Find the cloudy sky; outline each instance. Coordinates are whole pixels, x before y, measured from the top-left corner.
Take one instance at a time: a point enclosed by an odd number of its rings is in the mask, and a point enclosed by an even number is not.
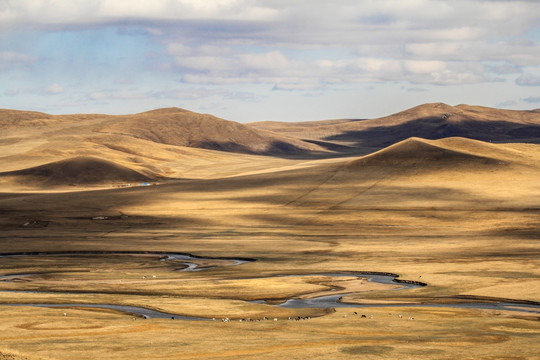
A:
[[[463,103],[513,109],[540,109],[540,8],[538,1],[472,0],[74,0],[0,0],[0,107],[43,111],[55,114],[78,113],[134,113],[162,107],[176,106],[241,122],[265,120],[298,121],[338,118],[366,118],[387,115],[425,102],[443,102],[453,105]]]

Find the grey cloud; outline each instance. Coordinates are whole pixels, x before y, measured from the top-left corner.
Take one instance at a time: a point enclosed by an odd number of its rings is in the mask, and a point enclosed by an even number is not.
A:
[[[0,27],[37,25],[61,27],[120,26],[124,34],[141,34],[162,45],[167,61],[159,66],[162,70],[176,73],[188,84],[271,84],[276,89],[298,90],[317,89],[334,84],[369,82],[402,81],[417,84],[452,85],[496,81],[496,76],[524,72],[528,66],[536,66],[540,57],[540,44],[522,39],[523,34],[540,23],[540,16],[534,3],[509,1],[432,0],[415,2],[382,0],[375,1],[359,0],[322,1],[244,0],[226,2],[214,0],[196,1],[181,1],[155,0],[146,2],[90,0],[79,0],[54,11],[45,6],[52,0],[29,0],[25,2],[12,2],[8,8],[0,11]],[[515,82],[520,85],[535,85],[536,80],[521,77]],[[41,13],[37,16],[33,7],[25,4],[40,4]],[[331,53],[335,50],[341,51],[339,57]]]
[[[522,86],[540,86],[540,76],[536,75],[528,74],[523,74],[515,80],[515,84]]]
[[[29,91],[28,89],[20,88],[11,88],[4,91],[4,95],[7,96],[11,97],[21,95],[27,93],[31,93],[35,91]]]
[[[35,57],[20,52],[12,51],[0,51],[0,71],[7,69],[20,68],[28,67],[36,61]]]
[[[259,102],[264,98],[260,95],[252,92],[243,91],[239,91],[237,92],[231,92],[225,95],[224,98],[230,100],[238,100],[244,102]]]
[[[521,71],[521,67],[517,65],[507,62],[498,62],[500,63],[488,64],[486,66],[486,70],[489,72],[500,75],[513,74],[520,73]]]
[[[536,103],[540,103],[540,96],[533,96],[529,97],[522,99],[524,102],[536,104]]]
[[[410,88],[405,89],[409,92],[426,92],[429,90],[425,88],[416,87],[412,87]]]
[[[43,92],[47,94],[53,94],[51,95],[63,93],[65,90],[63,86],[57,83],[53,83],[43,89]]]
[[[186,31],[182,32],[182,44],[191,48],[195,44],[206,43],[229,50],[229,54],[199,54],[195,50],[188,56],[171,54],[175,60],[175,66],[169,67],[184,74],[185,82],[209,84],[254,83],[275,83],[274,89],[303,89],[319,87],[323,84],[380,81],[406,81],[417,84],[429,84],[450,85],[503,80],[495,76],[522,72],[525,66],[535,66],[540,55],[540,46],[533,42],[495,39],[500,33],[513,40],[540,18],[529,5],[511,5],[502,2],[495,6],[488,7],[485,2],[457,1],[429,1],[422,6],[413,6],[407,2],[390,2],[342,1],[338,3],[301,1],[295,2],[268,1],[259,3],[280,10],[281,17],[261,23],[245,22],[218,22],[206,23],[195,19],[181,25]],[[256,48],[255,53],[280,51],[284,56],[281,67],[277,62],[273,68],[254,66],[248,59],[251,45]],[[318,49],[341,49],[349,49],[353,57],[327,58],[301,54]],[[421,69],[421,64],[432,65],[438,60],[444,67],[438,70]],[[371,67],[360,64],[367,58],[372,62],[380,62],[380,66]],[[503,27],[495,24],[507,15],[511,15]],[[175,36],[165,41],[176,42],[179,38]],[[239,54],[237,48],[240,44],[243,53]]]
[[[394,81],[405,81],[416,84],[426,84],[449,85],[495,81],[499,80],[489,75],[493,71],[481,64],[473,62],[383,58],[375,56],[371,57],[352,57],[344,59],[330,60],[304,58],[300,60],[295,58],[294,54],[287,56],[279,51],[257,52],[235,52],[233,48],[214,46],[200,46],[192,47],[175,43],[169,45],[168,50],[173,62],[169,68],[182,74],[183,82],[195,84],[221,84],[262,83],[273,84],[273,90],[311,90],[334,84]]]
[[[210,20],[218,20],[222,19],[235,20],[252,19],[252,21],[262,21],[274,18],[277,12],[275,8],[260,5],[256,2],[243,0],[234,1],[210,0],[201,1],[195,0],[177,1],[165,0],[139,1],[117,0],[113,1],[101,0],[75,0],[64,2],[59,7],[56,0],[27,0],[23,1],[12,1],[0,8],[0,27],[16,28],[23,26],[34,26],[51,27],[57,29],[82,27],[83,28],[104,25],[124,24],[128,22],[142,21],[155,24],[195,19]]]
[[[514,100],[508,100],[506,101],[501,102],[497,104],[496,103],[496,107],[501,108],[509,108],[513,107],[517,105],[517,102]]]

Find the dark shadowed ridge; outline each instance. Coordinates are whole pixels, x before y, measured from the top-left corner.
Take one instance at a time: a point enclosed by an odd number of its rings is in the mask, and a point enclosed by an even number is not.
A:
[[[454,168],[461,167],[473,168],[476,166],[497,166],[502,164],[497,159],[470,153],[451,147],[446,147],[441,143],[418,138],[410,138],[390,146],[372,154],[353,161],[348,164],[348,168],[352,169],[367,166],[384,166],[413,167],[417,170],[427,169],[433,166]],[[459,145],[464,146],[463,142],[472,142],[475,140],[463,139]]]
[[[412,137],[418,137],[428,139],[438,139],[452,137],[462,137],[489,142],[519,142],[540,143],[540,111],[536,110],[524,111],[504,110],[478,106],[464,105],[452,106],[441,103],[423,104],[395,114],[379,118],[359,121],[346,120],[326,122],[295,123],[291,124],[274,122],[254,123],[255,127],[298,136],[306,141],[312,141],[333,150],[350,152],[356,149],[365,149],[369,152],[386,147]],[[340,145],[345,147],[340,149],[334,145]]]
[[[450,106],[445,104],[438,103],[422,105],[382,118],[349,124],[335,135],[325,138],[326,141],[349,142],[358,146],[385,147],[411,137],[419,137],[427,139],[439,139],[451,137],[462,137],[489,142],[521,142],[540,143],[540,113],[536,111],[513,111],[466,105]]]
[[[286,155],[325,150],[317,145],[294,138],[262,130],[255,129],[239,123],[222,119],[208,114],[201,114],[178,108],[165,108],[145,112],[137,114],[118,117],[112,121],[108,122],[96,131],[104,133],[122,134],[163,144],[232,152],[271,155]]]
[[[53,185],[86,184],[114,183],[135,182],[142,182],[151,180],[150,178],[134,170],[118,164],[96,158],[83,156],[50,163],[35,167],[16,171],[0,173],[0,176],[12,176],[19,177],[22,183],[38,183]]]
[[[395,163],[408,164],[422,159],[442,164],[447,159],[453,159],[456,164],[462,161],[479,161],[482,165],[491,162],[458,153],[461,148],[440,149],[416,139],[408,143],[397,144],[409,138],[437,139],[458,137],[496,143],[511,142],[540,143],[540,110],[524,111],[513,111],[466,105],[451,106],[440,103],[422,105],[378,119],[356,120],[350,119],[292,123],[269,122],[242,124],[178,108],[166,108],[128,115],[75,114],[71,115],[50,115],[46,113],[0,109],[0,142],[8,154],[4,158],[11,162],[6,169],[17,170],[2,175],[15,176],[22,181],[55,184],[83,184],[146,181],[150,178],[169,175],[168,162],[176,161],[172,154],[185,151],[174,146],[206,149],[224,152],[313,159],[326,157],[374,155],[359,162],[365,164]],[[169,149],[155,146],[161,153],[153,158],[152,145],[143,141],[173,146]],[[18,146],[25,150],[20,154],[8,155]],[[28,164],[25,169],[17,168],[17,163]],[[386,153],[373,154],[387,147]],[[74,153],[82,157],[73,159]]]

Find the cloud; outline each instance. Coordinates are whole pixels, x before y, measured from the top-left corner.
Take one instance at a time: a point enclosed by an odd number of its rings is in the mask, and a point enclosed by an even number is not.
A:
[[[496,104],[496,107],[501,108],[509,108],[513,107],[517,105],[517,101],[513,100],[507,100]]]
[[[210,88],[202,87],[190,87],[188,88],[163,90],[151,93],[149,95],[154,98],[161,99],[169,99],[177,101],[190,101],[194,100],[207,99],[212,97],[221,96],[225,96],[231,92],[223,89]]]
[[[265,97],[260,95],[253,92],[243,91],[240,91],[236,92],[230,92],[224,95],[223,99],[234,100],[238,100],[243,102],[247,102],[256,103],[261,101],[261,100]]]
[[[454,85],[501,81],[501,75],[523,72],[524,67],[536,66],[540,53],[540,45],[521,36],[535,26],[540,20],[533,3],[506,2],[425,0],[409,1],[341,1],[338,5],[325,2],[299,1],[289,2],[263,1],[249,2],[273,11],[280,16],[269,16],[262,22],[245,19],[237,22],[193,20],[169,27],[155,36],[166,46],[166,53],[172,60],[164,69],[182,74],[184,82],[195,84],[270,84],[272,89],[315,89],[333,84],[401,81],[418,84]]]
[[[418,87],[409,87],[411,88],[407,88],[406,91],[411,92],[427,92],[428,90],[429,89]]]
[[[109,96],[107,93],[103,92],[93,92],[88,96],[90,100],[104,100],[108,98]]]
[[[540,96],[530,96],[532,97],[523,98],[522,100],[528,103],[537,104],[535,103],[540,103]]]
[[[233,100],[238,100],[244,102],[259,102],[264,96],[248,91],[237,91],[220,88],[202,87],[189,87],[187,88],[169,89],[156,91],[152,90],[133,92],[126,91],[120,92],[114,89],[102,89],[102,90],[85,94],[82,98],[92,101],[102,103],[105,101],[124,101],[150,99],[162,100],[174,102],[185,102],[201,100],[206,100],[211,98],[215,98]]]
[[[14,87],[5,90],[4,93],[5,96],[11,96],[9,97],[22,95],[26,93],[30,93],[31,92],[27,89],[20,87]]]
[[[353,83],[361,83],[395,81],[405,81],[415,84],[431,84],[442,85],[465,84],[490,81],[497,80],[489,75],[491,70],[486,66],[458,61],[403,59],[383,58],[374,56],[370,57],[352,57],[333,60],[304,57],[300,60],[297,54],[286,56],[282,51],[273,51],[253,53],[237,52],[233,47],[203,46],[192,47],[178,43],[168,45],[168,53],[174,60],[166,69],[181,73],[184,83],[214,85],[249,84],[269,84],[273,90],[306,90],[321,89],[330,85]]]
[[[133,92],[125,91],[121,92],[114,90],[102,90],[104,91],[93,92],[88,95],[88,99],[96,101],[113,100],[136,100],[145,99],[149,98],[150,94],[143,92]]]
[[[20,52],[14,51],[0,51],[0,71],[7,69],[20,68],[26,67],[36,61],[35,57]]]
[[[522,86],[540,86],[540,76],[531,74],[523,74],[515,80],[515,84]]]
[[[45,93],[50,94],[58,94],[64,92],[64,88],[59,84],[57,83],[53,83],[45,88],[44,91]]]
[[[540,23],[540,15],[535,1],[455,0],[341,0],[336,2],[304,0],[161,0],[143,1],[121,0],[40,0],[0,1],[0,31],[4,34],[0,41],[0,71],[32,68],[37,61],[42,66],[26,77],[42,81],[32,86],[47,94],[58,94],[65,90],[59,83],[74,83],[68,79],[75,74],[100,74],[89,78],[81,99],[95,101],[135,101],[145,96],[160,100],[221,98],[257,102],[263,97],[246,88],[307,93],[313,90],[323,92],[348,85],[397,84],[410,92],[432,85],[452,87],[461,85],[508,81],[509,75],[519,76],[514,84],[525,86],[539,86],[540,78],[535,74],[540,56],[540,44],[535,33]],[[1,42],[10,34],[32,37],[32,46],[18,47],[15,40]],[[11,93],[30,87],[27,83],[11,83]],[[129,89],[134,83],[146,83],[145,88]],[[43,71],[47,64],[54,66],[57,73]],[[171,83],[182,80],[178,91]],[[74,69],[70,75],[63,74],[64,68]],[[26,48],[32,48],[31,55],[26,54]],[[269,97],[279,94],[267,92]]]
[[[14,28],[31,25],[33,26],[52,27],[56,29],[69,28],[87,28],[99,25],[141,21],[149,23],[169,22],[173,21],[198,19],[211,20],[238,20],[251,19],[251,21],[263,21],[274,18],[277,14],[277,9],[245,0],[206,0],[202,1],[194,0],[162,0],[142,1],[120,0],[71,0],[67,2],[62,0],[26,0],[22,1],[9,1],[0,6],[0,27],[9,28]]]

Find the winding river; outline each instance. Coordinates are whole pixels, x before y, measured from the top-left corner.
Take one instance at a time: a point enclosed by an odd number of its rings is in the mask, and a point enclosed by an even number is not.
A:
[[[377,304],[357,304],[342,302],[343,297],[354,293],[327,295],[306,299],[290,298],[280,304],[272,305],[287,308],[364,308],[387,307],[436,307],[499,310],[540,314],[540,305],[535,303],[506,302],[502,301],[484,302],[473,301],[464,303],[443,304],[439,303]],[[184,264],[185,268],[179,269],[181,271],[200,271],[212,268],[228,266],[236,266],[256,260],[247,258],[202,257],[184,253],[180,253],[145,251],[136,252],[126,251],[82,251],[78,252],[24,252],[0,254],[0,258],[5,257],[44,256],[117,255],[134,256],[151,255],[158,256],[161,261],[174,261]],[[163,312],[142,307],[113,304],[79,303],[51,304],[41,303],[5,303],[1,306],[22,306],[60,308],[97,308],[114,310],[132,314],[145,318],[165,318],[179,320],[210,320],[207,318],[187,316]],[[342,272],[338,273],[325,273],[294,275],[279,275],[275,277],[294,276],[330,276],[334,277],[347,276],[354,276],[360,278],[366,278],[371,282],[383,284],[397,284],[401,287],[388,291],[401,290],[407,290],[427,286],[427,284],[413,281],[401,280],[396,274],[384,273],[371,273]],[[31,277],[40,274],[34,273],[0,275],[0,281],[9,282],[22,277]],[[196,262],[222,260],[223,264],[202,267]],[[30,291],[4,290],[3,292],[38,293],[50,293],[45,291]],[[271,304],[263,300],[258,300],[251,303]],[[71,294],[68,292],[57,292],[61,294]]]

